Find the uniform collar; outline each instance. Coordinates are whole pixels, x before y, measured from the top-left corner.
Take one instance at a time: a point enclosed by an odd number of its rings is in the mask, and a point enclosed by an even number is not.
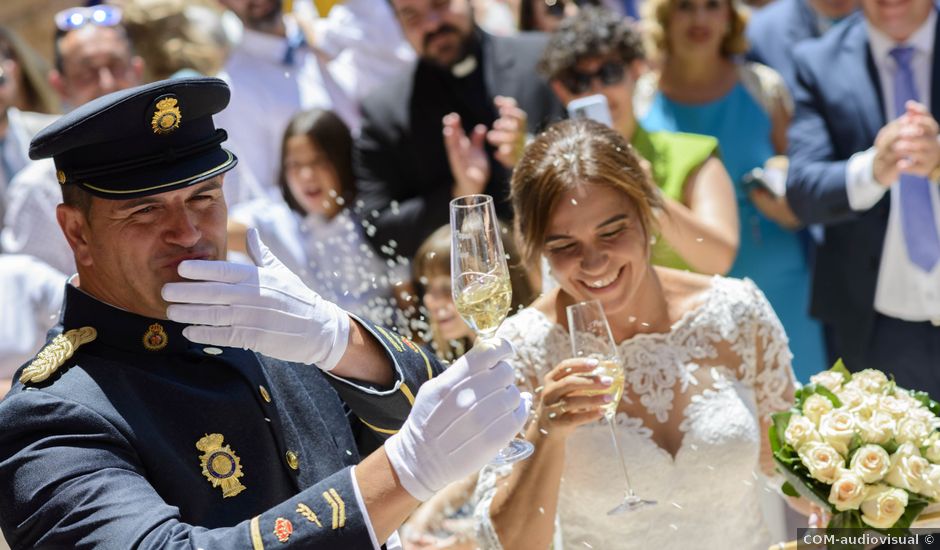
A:
[[[195,345],[183,336],[182,331],[185,325],[166,320],[155,319],[135,314],[100,301],[76,287],[71,282],[66,285],[66,290],[62,316],[63,331],[89,326],[97,330],[97,339],[86,347],[102,345],[134,353],[147,354],[171,354],[185,352]]]

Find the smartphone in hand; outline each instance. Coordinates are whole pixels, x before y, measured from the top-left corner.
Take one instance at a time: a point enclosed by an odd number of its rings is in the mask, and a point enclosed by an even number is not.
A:
[[[591,119],[611,127],[613,126],[612,118],[607,100],[605,96],[601,94],[597,94],[573,100],[567,104],[567,109],[569,117],[573,119],[582,118],[586,118]]]

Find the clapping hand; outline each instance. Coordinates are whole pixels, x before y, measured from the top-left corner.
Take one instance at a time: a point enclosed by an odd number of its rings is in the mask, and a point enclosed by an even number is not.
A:
[[[938,124],[923,104],[909,100],[906,104],[906,113],[884,126],[879,132],[875,141],[875,154],[873,166],[874,177],[881,185],[889,186],[898,180],[902,172],[927,177],[933,169],[940,165],[940,142],[938,142]]]
[[[487,140],[495,150],[494,158],[506,168],[511,170],[521,158],[526,142],[527,115],[517,104],[514,98],[509,97],[497,96],[494,100],[499,116],[486,136]]]
[[[477,125],[468,138],[462,127],[460,115],[452,112],[443,118],[443,136],[448,160],[454,180],[453,197],[482,193],[485,188],[491,173],[489,162],[484,147],[486,128],[482,125]]]

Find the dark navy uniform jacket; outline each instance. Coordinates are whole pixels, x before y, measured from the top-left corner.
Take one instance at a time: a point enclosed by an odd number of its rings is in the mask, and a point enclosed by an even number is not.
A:
[[[391,331],[359,321],[384,346],[397,373],[393,388],[377,388],[325,374],[315,366],[280,362],[244,350],[192,344],[181,335],[183,325],[147,318],[111,307],[68,285],[61,330],[94,327],[97,338],[83,345],[45,382],[17,384],[0,405],[0,520],[4,534],[13,548],[201,548],[250,549],[295,547],[325,549],[374,548],[352,481],[351,467],[399,427],[408,414],[419,386],[442,368],[431,355]]]

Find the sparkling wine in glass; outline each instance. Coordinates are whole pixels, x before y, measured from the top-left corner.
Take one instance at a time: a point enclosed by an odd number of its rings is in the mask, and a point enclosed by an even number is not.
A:
[[[609,394],[613,398],[609,404],[604,406],[604,417],[610,432],[614,449],[623,471],[625,482],[625,493],[622,502],[608,512],[608,515],[616,515],[656,504],[654,500],[644,499],[636,495],[631,486],[628,470],[619,446],[614,425],[616,412],[621,399],[624,387],[624,370],[607,320],[599,301],[594,300],[571,305],[566,308],[573,357],[579,358],[592,358],[598,360],[598,365],[592,374],[611,377],[613,381],[609,389],[584,392],[589,395]]]
[[[456,310],[476,333],[481,343],[494,336],[498,328],[509,312],[511,306],[512,292],[508,268],[492,197],[485,195],[469,195],[456,198],[450,202],[451,239],[451,267],[452,289]],[[515,438],[492,459],[491,464],[508,464],[529,457],[535,448],[531,443],[520,438]]]

